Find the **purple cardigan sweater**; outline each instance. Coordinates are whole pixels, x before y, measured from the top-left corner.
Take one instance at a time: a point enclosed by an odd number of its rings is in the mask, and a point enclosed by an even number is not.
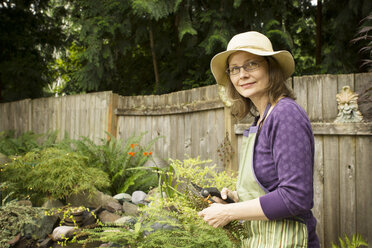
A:
[[[296,216],[303,219],[308,229],[308,247],[320,247],[318,239],[315,232],[316,224],[316,220],[311,211],[313,204],[313,175],[314,153],[314,139],[310,122],[305,111],[293,100],[289,98],[282,98],[274,107],[269,115],[265,120],[256,141],[253,160],[257,179],[269,192],[260,198],[261,206],[265,215],[271,220],[279,219]]]

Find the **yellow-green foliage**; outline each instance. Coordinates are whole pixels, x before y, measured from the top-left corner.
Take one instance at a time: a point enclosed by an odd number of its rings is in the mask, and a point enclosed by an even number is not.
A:
[[[25,235],[24,230],[26,225],[33,226],[37,227],[37,222],[36,224],[35,220],[39,215],[38,210],[29,206],[22,206],[17,204],[13,201],[0,208],[0,247],[5,248],[10,247],[8,242],[17,236],[17,234],[21,233],[21,235]]]
[[[339,236],[339,240],[340,246],[336,245],[337,244],[332,243],[332,248],[352,248],[367,247],[368,245],[368,243],[364,240],[362,236],[357,234],[353,234],[351,241],[345,234],[344,239],[341,239]]]
[[[90,230],[89,242],[97,240],[104,241],[112,241],[126,247],[197,247],[204,248],[213,247],[238,247],[240,242],[240,237],[233,235],[231,230],[220,228],[215,229],[204,222],[196,213],[209,205],[199,197],[191,193],[186,189],[181,190],[181,186],[188,182],[194,182],[204,187],[208,187],[212,186],[220,189],[223,187],[235,188],[236,178],[228,175],[224,172],[216,172],[214,167],[207,167],[209,161],[202,161],[198,159],[189,158],[183,161],[173,160],[170,166],[175,169],[175,180],[172,181],[176,188],[178,184],[177,194],[167,194],[168,197],[162,197],[159,188],[151,198],[151,203],[147,206],[141,208],[142,215],[140,220],[135,226],[135,231],[129,231],[124,228],[120,229],[120,232],[102,232],[111,228],[109,227]],[[170,230],[162,229],[154,232],[150,226],[155,223],[165,224],[174,228]],[[169,184],[169,181],[164,180],[162,184]],[[174,175],[167,175],[170,177]]]
[[[20,157],[14,157],[13,162],[5,166],[2,171],[1,180],[8,182],[8,188],[15,192],[17,196],[21,197],[30,198],[35,204],[39,203],[38,200],[48,196],[58,199],[64,199],[72,194],[83,191],[92,192],[98,188],[109,187],[109,180],[107,174],[98,168],[93,168],[89,166],[87,157],[81,155],[77,153],[54,148],[48,148],[43,150],[30,152]]]
[[[232,190],[235,190],[237,177],[234,175],[228,175],[225,171],[219,172],[216,169],[216,165],[210,166],[210,160],[203,160],[203,161],[198,158],[190,158],[181,162],[180,160],[171,160],[171,165],[174,169],[176,174],[177,179],[179,182],[188,183],[192,182],[202,187],[215,187],[221,190],[224,186]]]

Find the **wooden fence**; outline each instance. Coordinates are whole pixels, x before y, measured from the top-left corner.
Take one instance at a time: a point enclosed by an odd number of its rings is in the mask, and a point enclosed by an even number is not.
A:
[[[87,136],[96,142],[107,137],[105,131],[112,133],[118,138],[125,139],[135,133],[147,132],[143,139],[143,145],[160,135],[165,137],[155,142],[153,153],[163,158],[183,159],[187,156],[194,157],[198,156],[202,159],[212,159],[219,170],[236,170],[243,129],[250,123],[238,123],[219,99],[216,86],[205,87],[158,96],[135,96],[131,97],[119,96],[110,92],[105,92],[82,95],[46,98],[32,100],[28,99],[16,102],[0,104],[0,131],[14,129],[18,134],[30,130],[40,134],[52,130],[60,130],[59,139],[66,131],[73,138]],[[339,236],[356,234],[360,234],[372,245],[371,183],[372,169],[372,123],[337,124],[333,122],[337,114],[336,94],[347,84],[356,92],[372,81],[372,73],[365,74],[325,75],[294,77],[289,82],[297,96],[297,101],[307,112],[312,123],[315,139],[315,161],[314,176],[315,182],[314,213],[318,220],[317,231],[323,247],[330,247],[330,242],[337,242]]]

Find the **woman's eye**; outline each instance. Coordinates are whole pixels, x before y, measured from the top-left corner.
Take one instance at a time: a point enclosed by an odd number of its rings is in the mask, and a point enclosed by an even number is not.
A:
[[[230,70],[233,74],[240,71],[240,67],[235,66],[237,67],[232,67]]]
[[[248,63],[248,67],[255,67],[259,64],[257,62],[253,61],[249,62]]]

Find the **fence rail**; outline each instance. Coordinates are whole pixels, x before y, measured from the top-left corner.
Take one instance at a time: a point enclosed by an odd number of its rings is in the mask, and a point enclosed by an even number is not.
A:
[[[134,133],[147,132],[143,139],[144,144],[159,136],[165,137],[157,141],[153,147],[154,153],[163,158],[183,159],[187,156],[194,157],[198,156],[202,159],[211,159],[216,164],[218,170],[236,170],[237,168],[243,129],[248,127],[249,123],[239,123],[231,116],[229,108],[225,107],[219,98],[216,85],[163,95],[141,96],[120,96],[111,92],[104,92],[81,95],[35,99],[0,104],[0,131],[13,130],[18,134],[28,131],[38,133],[59,130],[59,138],[63,138],[66,131],[71,138],[88,137],[96,142],[106,138],[106,131],[121,139],[126,139]],[[372,215],[371,211],[372,167],[372,123],[332,123],[338,113],[336,95],[346,84],[357,93],[372,82],[372,72],[361,74],[333,75],[322,75],[295,77],[288,81],[297,96],[297,101],[307,112],[311,121],[315,138],[314,191],[314,213],[318,220],[317,231],[323,247],[330,247],[331,242],[338,242],[338,236],[360,234],[372,245]]]

